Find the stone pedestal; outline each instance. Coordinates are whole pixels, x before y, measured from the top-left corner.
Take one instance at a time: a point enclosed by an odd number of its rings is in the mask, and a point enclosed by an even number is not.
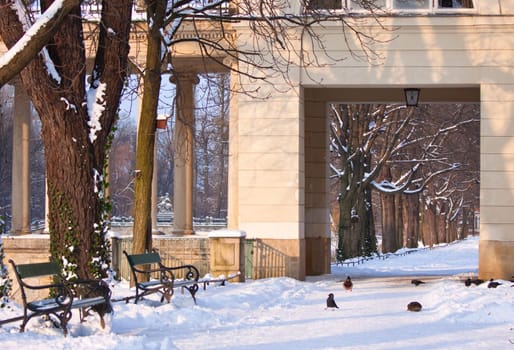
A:
[[[217,230],[219,231],[214,231],[209,234],[209,248],[211,256],[210,259],[210,274],[214,277],[222,275],[227,277],[231,274],[239,273],[239,277],[230,281],[245,282],[245,242],[246,234],[244,231],[234,230]]]

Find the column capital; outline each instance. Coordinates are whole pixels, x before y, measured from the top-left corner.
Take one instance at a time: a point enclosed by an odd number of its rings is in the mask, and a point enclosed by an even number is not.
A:
[[[171,74],[169,79],[171,83],[175,84],[179,84],[182,82],[187,82],[191,83],[195,85],[199,83],[199,78],[197,73],[195,72],[190,72],[184,71],[186,72],[179,72],[175,71]]]

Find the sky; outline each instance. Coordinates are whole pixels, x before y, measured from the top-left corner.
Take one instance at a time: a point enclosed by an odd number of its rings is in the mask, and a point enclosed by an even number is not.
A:
[[[468,277],[476,276],[478,261],[478,237],[471,237],[466,240],[432,249],[420,249],[405,255],[395,255],[385,260],[375,259],[353,267],[332,265],[331,274],[309,277],[304,282],[284,277],[208,286],[206,290],[199,289],[196,306],[188,294],[176,293],[169,304],[161,304],[156,296],[150,296],[137,304],[120,302],[114,302],[114,313],[110,316],[105,329],[101,329],[96,316],[90,317],[86,323],[79,324],[77,314],[70,320],[68,337],[64,337],[61,331],[38,319],[31,320],[25,333],[18,333],[19,321],[0,326],[0,349],[86,349],[90,350],[111,349],[127,350],[220,349],[254,350],[263,349],[295,350],[308,349],[467,349],[514,349],[514,289],[511,282],[498,280],[503,284],[494,289],[487,287],[487,283],[466,287],[463,282]],[[114,299],[133,294],[125,281],[111,282]],[[19,306],[10,301],[8,308],[0,309],[0,319],[5,319],[22,314]],[[338,309],[326,309],[326,299],[329,293],[334,294]],[[421,312],[409,312],[406,305],[412,301],[416,301],[422,304]],[[342,283],[346,276],[351,276],[354,284],[352,291],[343,290]],[[417,286],[410,282],[414,278],[426,282]]]

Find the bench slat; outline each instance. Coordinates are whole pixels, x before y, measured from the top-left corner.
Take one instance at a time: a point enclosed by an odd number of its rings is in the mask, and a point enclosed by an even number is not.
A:
[[[131,265],[140,265],[149,264],[160,263],[161,261],[160,255],[157,253],[148,253],[146,254],[141,254],[127,255],[128,258]]]
[[[153,288],[159,286],[164,286],[167,284],[157,280],[150,280],[152,281],[142,282],[138,284],[141,288]],[[171,281],[168,282],[171,283]]]
[[[16,265],[16,268],[21,278],[26,278],[42,276],[53,275],[58,275],[60,272],[59,266],[54,262],[42,262],[44,263],[24,264]]]
[[[174,282],[174,286],[177,287],[190,285],[194,284],[203,283],[203,282],[195,280],[175,280]]]
[[[42,312],[54,309],[61,309],[64,305],[57,303],[55,299],[44,299],[42,300],[38,300],[27,304],[27,308],[32,311],[38,312]],[[71,305],[72,309],[88,307],[105,303],[105,298],[101,296],[89,298],[81,299],[74,299]]]
[[[83,308],[101,304],[105,303],[105,298],[101,296],[89,298],[81,299],[74,299],[71,307],[72,309],[79,308]]]
[[[32,311],[38,312],[42,312],[54,309],[60,309],[63,307],[62,304],[58,304],[55,299],[42,299],[44,300],[39,300],[31,302],[27,304],[27,308]]]

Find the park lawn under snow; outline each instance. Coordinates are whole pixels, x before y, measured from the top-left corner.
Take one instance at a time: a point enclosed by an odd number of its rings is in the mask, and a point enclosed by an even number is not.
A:
[[[468,276],[476,276],[478,260],[478,237],[472,237],[460,242],[433,249],[420,250],[404,256],[393,256],[385,260],[375,259],[353,267],[332,266],[332,273],[299,281],[289,278],[272,278],[210,287],[197,293],[197,306],[188,295],[177,293],[169,304],[159,304],[157,296],[137,303],[114,302],[114,312],[106,329],[100,329],[95,315],[82,325],[75,314],[69,326],[69,337],[63,337],[62,332],[37,319],[30,321],[25,333],[18,333],[19,322],[3,325],[0,329],[0,349],[86,349],[155,350],[176,349],[295,349],[395,349],[514,349],[514,289],[511,282],[505,280],[497,289],[487,289],[487,283],[477,286],[465,287],[462,281]],[[113,286],[113,297],[118,298],[132,294],[124,281]],[[19,307],[11,302],[10,307],[0,310],[0,320],[21,314]],[[352,292],[343,291],[341,280],[348,275],[352,276],[355,285]],[[328,293],[334,293],[339,309],[325,309],[325,301]],[[411,301],[419,301],[424,307],[419,313],[406,311],[406,305]],[[410,283],[413,276],[427,282],[417,287]]]

